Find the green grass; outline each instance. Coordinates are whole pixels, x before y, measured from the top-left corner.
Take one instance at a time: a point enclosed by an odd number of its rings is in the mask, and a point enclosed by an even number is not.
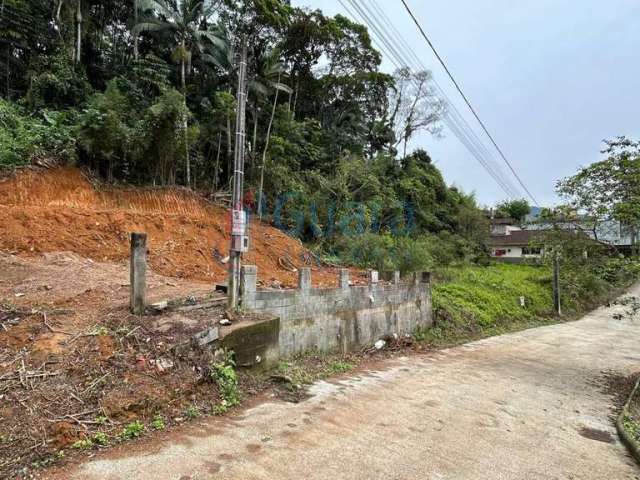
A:
[[[544,267],[521,265],[498,264],[484,267],[470,266],[445,270],[438,275],[448,277],[446,282],[436,282],[433,286],[433,308],[438,316],[464,323],[471,321],[482,327],[490,327],[503,319],[524,320],[552,314],[551,273]],[[525,307],[520,306],[520,296],[525,298]]]
[[[436,273],[432,291],[433,308],[435,321],[434,327],[423,332],[418,332],[419,340],[425,340],[437,343],[445,343],[455,338],[486,336],[528,326],[549,323],[553,316],[553,308],[551,290],[551,273],[544,267],[525,265],[496,264],[488,266],[467,266],[445,269]],[[525,304],[524,308],[520,302],[520,297],[524,297]]]

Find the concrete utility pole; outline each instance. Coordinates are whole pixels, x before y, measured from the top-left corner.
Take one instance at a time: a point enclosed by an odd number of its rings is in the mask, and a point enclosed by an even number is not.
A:
[[[553,296],[554,310],[558,315],[562,315],[561,308],[560,283],[560,267],[559,252],[555,251],[553,259]]]
[[[228,304],[231,309],[237,308],[239,300],[241,257],[242,252],[246,251],[248,244],[246,234],[246,217],[242,203],[244,171],[245,123],[246,97],[246,82],[247,50],[246,41],[243,37],[241,41],[241,54],[238,71],[238,84],[236,118],[235,149],[232,206],[232,236],[230,250],[228,290]]]

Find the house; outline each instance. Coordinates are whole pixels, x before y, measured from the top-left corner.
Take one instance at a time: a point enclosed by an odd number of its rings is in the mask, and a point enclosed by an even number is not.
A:
[[[489,241],[489,245],[491,252],[491,256],[502,261],[516,263],[528,260],[533,260],[541,258],[545,250],[541,247],[531,246],[540,235],[540,231],[530,230],[523,230],[512,226],[504,230],[507,232],[503,234],[491,234]]]

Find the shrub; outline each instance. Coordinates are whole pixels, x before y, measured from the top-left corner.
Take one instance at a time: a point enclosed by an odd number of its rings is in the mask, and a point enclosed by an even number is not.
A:
[[[75,160],[76,156],[72,125],[74,116],[73,112],[66,112],[44,111],[41,118],[29,115],[21,108],[13,103],[0,99],[0,168],[25,165],[37,158],[46,158],[64,162],[70,162]]]

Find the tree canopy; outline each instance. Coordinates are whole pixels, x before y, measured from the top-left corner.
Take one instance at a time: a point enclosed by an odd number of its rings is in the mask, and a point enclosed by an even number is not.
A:
[[[407,152],[407,145],[419,130],[437,134],[444,106],[430,88],[430,73],[400,70],[390,75],[380,70],[381,55],[374,47],[366,27],[340,15],[330,17],[317,10],[295,8],[279,0],[4,0],[0,12],[0,140],[0,166],[22,165],[42,156],[90,168],[110,182],[163,185],[181,184],[199,190],[229,189],[232,176],[237,85],[237,59],[241,40],[248,42],[248,81],[245,188],[254,205],[260,204],[270,220],[304,239],[319,241],[329,250],[339,251],[342,237],[363,234],[392,238],[446,235],[464,242],[447,254],[454,257],[479,253],[486,228],[473,197],[449,188],[425,151]],[[423,252],[415,258],[430,258]]]

